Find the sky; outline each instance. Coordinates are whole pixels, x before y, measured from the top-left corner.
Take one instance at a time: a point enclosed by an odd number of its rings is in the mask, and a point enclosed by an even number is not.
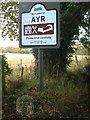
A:
[[[0,36],[0,48],[3,47],[3,48],[8,47],[12,47],[19,48],[19,41],[14,40],[14,41],[9,40],[8,38],[5,40],[3,39],[1,35]],[[1,30],[0,32],[1,34]]]
[[[19,48],[19,42],[17,41],[10,41],[9,39],[7,40],[2,40],[1,38],[0,43],[0,47],[6,48],[7,47],[12,47]]]

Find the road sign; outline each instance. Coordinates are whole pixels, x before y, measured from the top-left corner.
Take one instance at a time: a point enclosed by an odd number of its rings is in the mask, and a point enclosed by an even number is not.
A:
[[[31,8],[29,12],[27,11],[21,13],[20,16],[20,46],[23,47],[37,47],[39,48],[48,47],[48,48],[52,46],[55,47],[57,47],[59,43],[58,40],[58,14],[57,9],[47,9],[45,5],[41,3],[42,4],[36,3],[38,4],[34,4]]]
[[[25,2],[26,0],[19,0],[21,1],[19,5],[20,21],[19,28],[20,37],[20,41],[19,43],[20,47],[31,48],[29,47],[34,47],[38,48],[38,72],[40,84],[39,85],[40,91],[43,91],[44,89],[44,79],[43,74],[44,76],[43,67],[43,49],[41,48],[57,48],[59,47],[60,39],[60,20],[59,16],[60,12],[60,2],[43,2],[46,0],[43,0],[39,3],[38,3],[40,0],[36,3],[34,5],[34,2]],[[31,0],[27,0],[29,1]],[[41,3],[42,2],[44,3]]]

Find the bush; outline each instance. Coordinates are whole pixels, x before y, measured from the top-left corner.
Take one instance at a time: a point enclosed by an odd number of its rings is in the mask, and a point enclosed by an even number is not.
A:
[[[5,60],[7,59],[4,54],[2,57],[2,87],[3,93],[6,93],[6,83],[5,79],[8,74],[8,77],[11,73],[11,69],[10,69],[7,61]]]

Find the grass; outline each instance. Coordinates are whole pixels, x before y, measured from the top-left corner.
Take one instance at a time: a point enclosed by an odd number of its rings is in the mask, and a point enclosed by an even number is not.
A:
[[[74,71],[73,72],[80,69],[84,69],[83,68],[86,64],[90,63],[90,58],[88,57],[89,58],[84,58],[80,60],[76,61],[77,60],[73,60],[69,66],[66,68],[70,71]]]
[[[23,80],[22,82],[17,84],[17,81],[14,81],[10,82],[13,79],[11,78],[9,79],[8,88],[8,92],[12,95],[14,95],[13,100],[14,101],[21,96],[26,95],[28,95],[32,97],[33,98],[34,112],[34,117],[32,114],[31,118],[33,117],[37,118],[37,116],[38,116],[43,119],[44,118],[56,117],[57,116],[63,118],[73,117],[77,117],[82,113],[88,109],[88,105],[87,100],[88,102],[88,95],[87,97],[88,92],[88,88],[86,83],[82,79],[80,75],[77,75],[75,74],[74,78],[72,73],[70,73],[65,74],[59,79],[54,79],[50,77],[47,79],[46,80],[44,84],[44,92],[40,92],[38,88],[39,82],[35,76],[34,78],[34,74],[31,73],[32,76],[31,79],[24,79],[24,86],[22,86]],[[11,103],[11,106],[13,106],[13,103]],[[19,79],[17,78],[16,78],[17,80]],[[86,118],[88,116],[87,114]],[[77,77],[77,81],[76,79]],[[19,84],[19,88],[18,86]],[[14,72],[15,74],[15,71]]]
[[[24,69],[23,79],[21,79],[21,76],[20,76],[18,67],[14,67],[13,70],[12,74],[6,78],[7,84],[7,93],[8,99],[4,99],[6,100],[7,108],[6,109],[4,105],[4,111],[3,115],[4,117],[9,116],[9,117],[13,116],[11,112],[9,111],[13,111],[14,115],[17,116],[16,105],[16,101],[20,96],[27,95],[32,97],[32,101],[34,108],[33,115],[27,116],[30,118],[35,118],[39,117],[43,119],[43,118],[47,119],[48,118],[58,118],[56,117],[63,118],[67,118],[82,117],[82,113],[86,112],[88,109],[88,85],[84,78],[82,70],[83,66],[82,65],[86,64],[86,61],[83,60],[83,61],[79,63],[80,66],[76,66],[76,68],[72,67],[73,66],[77,64],[74,61],[68,69],[67,73],[63,73],[58,79],[55,79],[49,76],[46,79],[45,77],[44,86],[44,92],[40,92],[39,89],[39,82],[36,75],[35,74],[34,69],[31,65],[31,69],[29,66]],[[25,110],[23,107],[22,110],[25,118],[25,116],[26,112],[28,108],[28,107],[25,106]],[[24,104],[27,98],[21,102]],[[87,114],[84,116],[86,117],[89,115]],[[20,113],[18,113],[19,115],[20,118]],[[12,99],[12,103],[11,101]]]
[[[67,82],[67,78],[66,77],[64,78],[59,79],[61,80],[55,81],[56,80],[52,81],[52,79],[49,86],[50,93],[48,94],[51,96],[53,96],[53,100],[55,104],[55,105],[58,109],[58,111],[60,111],[61,116],[64,117],[73,117],[77,116],[77,118],[79,114],[82,113],[83,110],[87,109],[87,106],[85,102],[89,99],[85,98],[84,99],[85,95],[87,95],[88,92],[87,85],[82,85],[82,83],[76,84],[72,81],[74,80],[71,80]],[[52,82],[52,86],[51,84]],[[51,89],[50,87],[51,85]],[[84,90],[83,88],[84,86]],[[81,102],[82,100],[82,104]]]
[[[29,59],[26,58],[24,59],[15,59],[17,60],[13,59],[14,60],[10,59],[7,59],[8,62],[10,66],[21,64],[21,60],[22,61],[22,65],[31,65],[33,61],[34,60],[32,60],[28,58]]]

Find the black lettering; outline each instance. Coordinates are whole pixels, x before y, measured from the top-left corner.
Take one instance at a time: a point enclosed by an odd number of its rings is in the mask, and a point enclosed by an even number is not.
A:
[[[41,22],[45,22],[45,16],[41,16]]]
[[[35,18],[33,16],[31,22],[35,22]]]
[[[40,15],[39,17],[35,17],[37,18],[37,22],[39,22]]]

